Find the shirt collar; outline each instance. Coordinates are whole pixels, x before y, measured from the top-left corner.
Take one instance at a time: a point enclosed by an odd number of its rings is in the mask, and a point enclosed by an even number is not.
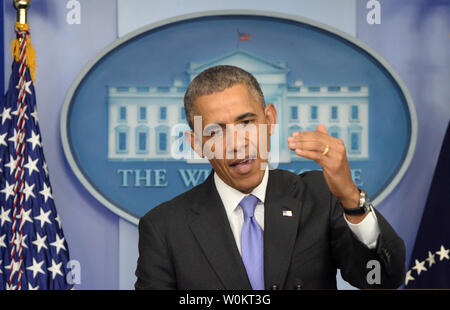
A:
[[[214,172],[214,181],[218,192],[221,199],[223,203],[227,214],[231,214],[239,204],[244,197],[248,195],[248,194],[243,193],[227,184]],[[266,167],[263,178],[261,182],[250,194],[256,196],[263,204],[264,202],[267,187],[269,174],[268,171],[268,167]]]

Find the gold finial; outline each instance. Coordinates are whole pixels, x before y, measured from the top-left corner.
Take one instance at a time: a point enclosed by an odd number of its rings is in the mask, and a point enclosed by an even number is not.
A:
[[[13,2],[14,6],[17,11],[17,22],[20,24],[26,24],[27,22],[27,10],[31,4],[31,0],[13,0]]]

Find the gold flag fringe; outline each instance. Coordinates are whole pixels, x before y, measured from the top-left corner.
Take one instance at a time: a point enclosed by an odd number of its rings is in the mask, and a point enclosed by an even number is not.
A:
[[[25,53],[26,57],[25,62],[26,65],[29,69],[31,78],[34,83],[37,64],[36,61],[36,54],[31,42],[29,34],[25,35],[26,44],[26,48]],[[20,62],[20,42],[18,38],[14,38],[11,45],[12,56],[16,62]],[[29,29],[28,24],[24,24],[16,23],[15,26],[19,31],[28,31]]]

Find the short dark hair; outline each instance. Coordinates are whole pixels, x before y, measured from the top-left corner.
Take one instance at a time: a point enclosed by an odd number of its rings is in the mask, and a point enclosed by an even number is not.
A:
[[[219,65],[206,69],[195,77],[190,84],[184,96],[184,103],[186,118],[191,128],[193,128],[194,109],[193,105],[195,100],[200,96],[207,95],[222,91],[237,84],[245,84],[249,92],[254,99],[262,104],[263,108],[265,107],[265,102],[263,94],[257,81],[253,75],[246,71],[238,67],[227,65]]]

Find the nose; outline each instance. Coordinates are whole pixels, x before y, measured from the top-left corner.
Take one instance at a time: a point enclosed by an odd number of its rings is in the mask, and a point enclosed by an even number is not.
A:
[[[245,158],[246,154],[246,151],[248,143],[248,137],[249,133],[247,131],[243,130],[238,126],[232,125],[227,125],[226,132],[226,149],[227,155],[240,159],[241,158]]]

